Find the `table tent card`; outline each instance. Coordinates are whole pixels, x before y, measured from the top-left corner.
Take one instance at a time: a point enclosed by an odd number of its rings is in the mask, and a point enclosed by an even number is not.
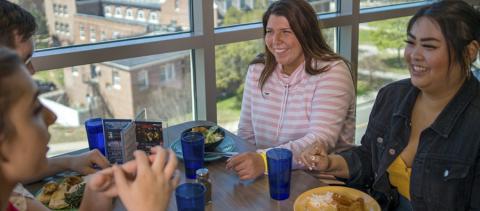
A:
[[[163,133],[162,122],[154,122],[140,121],[136,121],[135,133],[137,146],[137,149],[142,150],[148,153],[150,152],[150,148],[151,148],[158,145],[163,146],[164,146],[163,141]]]
[[[103,121],[106,153],[106,156],[110,163],[116,163],[121,164],[133,159],[133,152],[137,149],[150,153],[150,148],[157,145],[163,146],[163,133],[162,122],[129,120],[121,119],[104,119]]]
[[[135,131],[136,124],[134,120],[127,125],[125,127],[121,132],[121,136],[123,149],[123,153],[122,158],[123,156],[123,162],[126,162],[134,159],[133,153],[137,148],[136,138]]]
[[[105,145],[106,156],[110,163],[115,163],[119,164],[123,163],[123,153],[124,145],[121,136],[121,131],[132,121],[125,119],[103,119],[103,122]]]

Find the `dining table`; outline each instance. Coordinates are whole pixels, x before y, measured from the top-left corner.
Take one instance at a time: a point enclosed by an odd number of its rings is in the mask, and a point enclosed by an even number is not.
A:
[[[270,198],[268,180],[268,176],[264,175],[252,180],[240,180],[233,170],[227,170],[226,167],[227,156],[204,163],[204,167],[208,169],[212,188],[212,201],[206,205],[205,210],[209,211],[216,210],[220,211],[259,210],[294,210],[293,206],[296,198],[304,192],[310,189],[327,185],[308,173],[302,170],[292,170],[291,174],[290,189],[290,195],[288,199],[278,201]],[[181,133],[187,129],[200,126],[210,126],[217,125],[213,122],[207,121],[190,121],[168,127],[164,129],[164,146],[169,146],[176,141],[180,139]],[[255,152],[258,147],[242,139],[229,131],[225,130],[225,136],[232,138],[235,144],[235,152]],[[183,162],[179,158],[178,168],[180,172],[180,184],[187,182],[195,182],[194,180],[186,179]],[[46,181],[41,181],[26,186],[27,189],[33,193],[37,192]],[[169,205],[167,210],[172,211],[177,210],[175,191],[171,195]],[[125,210],[120,200],[115,200],[115,210]]]

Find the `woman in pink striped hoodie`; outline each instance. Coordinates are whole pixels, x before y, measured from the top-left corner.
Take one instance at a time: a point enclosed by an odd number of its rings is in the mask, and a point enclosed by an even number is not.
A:
[[[241,179],[251,179],[260,176],[266,170],[265,153],[268,148],[277,147],[290,149],[293,153],[293,168],[304,168],[303,164],[298,164],[300,153],[312,146],[320,144],[328,151],[338,151],[350,147],[353,141],[355,126],[355,90],[353,80],[347,61],[335,53],[328,45],[322,35],[315,11],[305,0],[280,0],[271,4],[263,16],[263,21],[265,48],[265,53],[257,57],[249,67],[245,82],[240,120],[238,128],[238,135],[244,139],[256,145],[259,151],[243,153],[232,158],[227,161],[227,168],[235,171]]]

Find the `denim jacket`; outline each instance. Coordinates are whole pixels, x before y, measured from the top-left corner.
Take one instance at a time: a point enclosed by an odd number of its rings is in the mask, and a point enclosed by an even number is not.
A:
[[[466,80],[458,92],[430,126],[421,132],[418,148],[412,166],[412,172],[410,180],[410,191],[411,203],[414,210],[480,210],[480,164],[479,160],[480,138],[480,83],[473,77]],[[399,194],[395,187],[390,184],[387,169],[408,143],[411,127],[411,113],[419,90],[411,84],[410,79],[405,79],[386,86],[380,90],[377,97],[369,119],[367,130],[361,141],[361,145],[339,154],[346,159],[349,167],[350,177],[347,181],[347,185],[367,192],[377,200],[384,210],[392,210],[397,206]]]

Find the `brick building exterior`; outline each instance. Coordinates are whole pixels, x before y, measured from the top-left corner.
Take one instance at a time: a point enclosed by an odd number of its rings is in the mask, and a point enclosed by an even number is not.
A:
[[[64,69],[65,96],[68,106],[84,112],[88,112],[88,116],[99,116],[119,118],[133,118],[138,111],[147,108],[151,118],[168,117],[191,112],[191,94],[190,55],[189,51],[184,51],[100,63],[73,67]],[[45,12],[50,35],[57,45],[86,44],[152,34],[158,34],[189,30],[189,15],[188,0],[149,0],[45,0]],[[187,102],[180,106],[174,104],[175,102]]]

